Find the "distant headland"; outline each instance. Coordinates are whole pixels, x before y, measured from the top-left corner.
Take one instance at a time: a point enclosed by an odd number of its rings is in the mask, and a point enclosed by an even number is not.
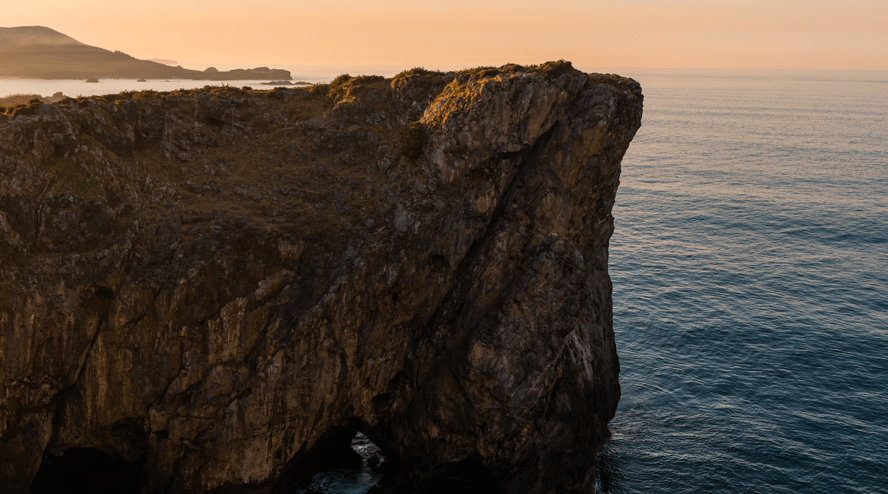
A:
[[[36,26],[0,28],[0,77],[11,77],[41,79],[80,79],[103,78],[130,79],[159,79],[224,80],[291,80],[290,71],[265,67],[220,71],[212,67],[202,71],[186,69],[180,66],[171,66],[153,61],[137,59],[120,51],[112,51],[84,44],[66,35],[46,27]]]

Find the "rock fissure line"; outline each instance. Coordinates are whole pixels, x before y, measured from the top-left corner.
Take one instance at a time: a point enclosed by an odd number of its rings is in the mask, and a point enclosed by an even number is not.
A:
[[[435,327],[441,310],[455,294],[453,284],[463,284],[475,259],[483,249],[489,246],[495,233],[498,224],[502,219],[504,209],[510,204],[511,196],[518,182],[520,182],[524,171],[551,137],[554,126],[545,132],[530,150],[525,152],[525,156],[520,161],[502,194],[481,236],[473,242],[466,255],[462,257],[452,276],[449,276],[446,294],[440,300],[435,311],[427,324],[428,327]],[[510,155],[508,159],[519,157],[519,151],[509,153],[500,153],[496,159],[499,163],[504,161],[504,156]],[[461,316],[459,310],[447,323],[454,321]]]
[[[56,448],[55,444],[59,441],[58,434],[66,428],[66,423],[64,415],[71,397],[79,383],[85,369],[93,348],[100,335],[101,328],[105,321],[107,314],[103,314],[98,319],[96,323],[96,330],[85,349],[83,355],[80,365],[78,365],[73,382],[68,386],[63,387],[56,393],[55,407],[52,421],[53,425],[53,435],[50,436],[47,447]]]

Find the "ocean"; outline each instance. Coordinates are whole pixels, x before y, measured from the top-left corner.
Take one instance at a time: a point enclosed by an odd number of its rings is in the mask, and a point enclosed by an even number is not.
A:
[[[728,492],[751,493],[888,493],[888,72],[796,71],[737,71],[608,69],[638,79],[646,96],[643,124],[625,156],[614,214],[616,229],[610,245],[610,273],[613,281],[614,325],[621,368],[622,400],[610,426],[613,435],[596,462],[599,492],[607,494]],[[97,84],[0,80],[0,96],[17,92],[78,96],[140,88],[132,81],[107,81]],[[365,493],[378,479],[363,472],[319,474],[311,488],[317,492]],[[396,70],[332,68],[293,74],[296,79],[322,83],[343,72],[393,74]],[[173,86],[203,87],[208,81],[170,81]],[[151,90],[170,90],[164,85],[150,81]],[[258,87],[258,80],[228,83]]]
[[[615,208],[615,231],[610,244],[609,268],[613,283],[614,326],[621,369],[622,399],[610,427],[614,435],[598,459],[599,493],[888,493],[888,73],[661,71],[634,74],[646,94],[643,124],[625,156]]]

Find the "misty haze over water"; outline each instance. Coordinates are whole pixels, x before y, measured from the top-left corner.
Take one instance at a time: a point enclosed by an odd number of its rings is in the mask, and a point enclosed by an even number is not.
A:
[[[173,91],[179,89],[195,89],[209,85],[214,86],[227,85],[235,87],[249,86],[255,89],[269,89],[273,87],[260,84],[268,80],[213,81],[207,80],[174,80],[152,79],[142,82],[132,79],[101,79],[99,83],[87,83],[83,80],[0,79],[0,98],[16,94],[36,94],[49,97],[59,91],[70,97],[103,95],[136,90]],[[638,80],[646,90],[649,81],[654,82],[663,77],[682,77],[691,81],[701,78],[735,78],[749,80],[774,79],[779,80],[830,81],[836,82],[847,81],[878,83],[888,83],[888,71],[825,71],[803,70],[678,69],[624,68],[614,67],[577,67],[586,72],[615,73]],[[294,82],[327,83],[340,74],[361,75],[379,75],[390,77],[413,67],[397,65],[351,65],[337,64],[321,65],[265,64],[271,67],[290,71]],[[252,67],[256,64],[241,63],[237,64],[218,64],[212,65],[221,70]],[[425,67],[426,69],[446,71],[465,69],[460,66]],[[213,64],[189,64],[187,68],[205,68]]]

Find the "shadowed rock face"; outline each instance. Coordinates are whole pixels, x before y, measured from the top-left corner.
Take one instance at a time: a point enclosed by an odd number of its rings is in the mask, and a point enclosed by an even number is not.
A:
[[[360,430],[400,464],[399,474],[384,483],[387,492],[409,492],[424,480],[466,463],[487,469],[507,493],[594,492],[594,457],[605,440],[619,397],[607,260],[621,160],[641,121],[642,96],[637,82],[614,76],[586,75],[561,62],[532,67],[508,66],[443,74],[413,69],[392,79],[339,77],[332,85],[264,92],[217,88],[190,92],[127,94],[28,107],[0,123],[0,484],[27,493],[40,465],[61,453],[88,448],[138,467],[141,492],[266,492],[314,452]]]

